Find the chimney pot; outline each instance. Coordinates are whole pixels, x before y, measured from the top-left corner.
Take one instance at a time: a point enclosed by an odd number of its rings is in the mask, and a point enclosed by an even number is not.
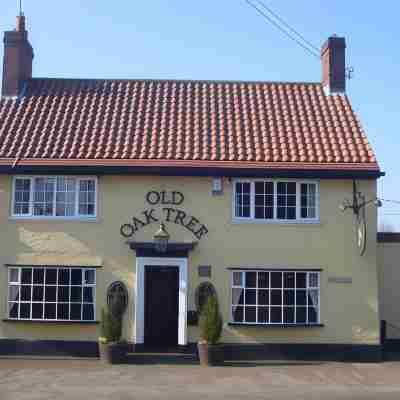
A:
[[[345,54],[346,45],[344,37],[339,37],[335,35],[329,37],[322,47],[321,51],[322,73],[322,84],[327,93],[331,94],[338,93],[345,93],[346,89]]]
[[[25,16],[22,14],[16,17],[16,31],[19,32],[25,32],[26,30]]]

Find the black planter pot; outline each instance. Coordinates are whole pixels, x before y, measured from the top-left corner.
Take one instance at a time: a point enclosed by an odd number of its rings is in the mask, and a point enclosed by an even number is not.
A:
[[[207,343],[198,343],[198,350],[200,365],[205,366],[220,366],[224,364],[224,347],[221,345],[211,345]]]
[[[129,345],[126,343],[110,343],[108,346],[107,356],[109,364],[123,364],[127,363],[128,358],[127,355],[129,349]]]

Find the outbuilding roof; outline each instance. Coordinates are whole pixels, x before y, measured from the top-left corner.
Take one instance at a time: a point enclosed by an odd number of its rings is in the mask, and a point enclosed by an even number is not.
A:
[[[286,170],[364,171],[379,176],[379,166],[346,94],[325,94],[321,83],[285,82],[235,82],[213,81],[46,79],[35,78],[28,81],[20,98],[1,98],[0,103],[0,165],[84,166],[155,167],[200,168],[238,168]]]

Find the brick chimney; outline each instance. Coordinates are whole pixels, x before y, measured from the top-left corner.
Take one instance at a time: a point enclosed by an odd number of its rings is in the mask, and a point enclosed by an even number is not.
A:
[[[327,93],[331,94],[336,93],[345,93],[346,89],[345,55],[345,51],[346,47],[345,38],[334,36],[329,37],[322,47],[321,51],[322,71],[322,84]]]
[[[3,68],[2,91],[1,93],[3,97],[15,97],[21,94],[25,80],[32,78],[32,67],[34,54],[33,49],[28,39],[28,32],[26,31],[25,16],[21,14],[17,17],[16,30],[12,31],[6,31],[4,37],[4,55]]]

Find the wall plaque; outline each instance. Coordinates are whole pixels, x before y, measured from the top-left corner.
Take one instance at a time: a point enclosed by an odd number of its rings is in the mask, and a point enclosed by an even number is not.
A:
[[[328,277],[328,282],[331,283],[347,284],[351,284],[352,282],[352,277]]]
[[[199,277],[211,278],[211,265],[202,265],[198,266],[198,273]]]
[[[212,190],[212,195],[215,196],[222,195],[223,193],[223,182],[222,178],[218,177],[214,178],[213,177]]]

